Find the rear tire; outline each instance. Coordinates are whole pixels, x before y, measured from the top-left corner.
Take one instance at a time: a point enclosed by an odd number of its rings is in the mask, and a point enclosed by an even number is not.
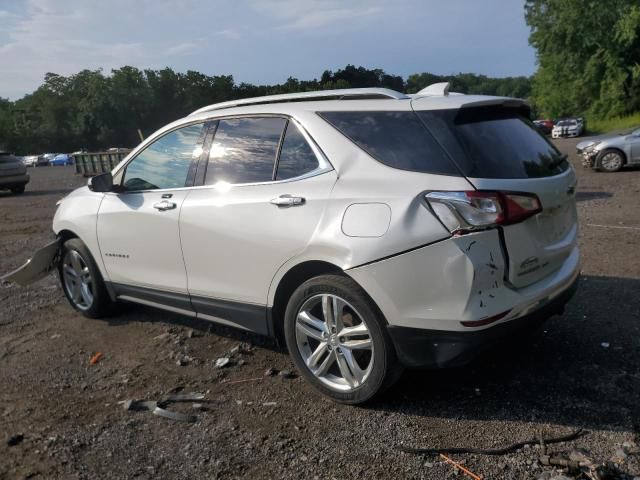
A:
[[[348,277],[336,275],[322,275],[306,281],[295,290],[287,305],[284,324],[285,338],[290,355],[301,375],[323,394],[338,402],[348,404],[360,404],[366,402],[392,385],[400,375],[402,368],[399,363],[391,340],[387,332],[384,319],[376,306],[358,284]]]
[[[619,171],[623,166],[625,162],[623,154],[617,150],[613,149],[606,149],[599,154],[597,158],[596,164],[599,170],[611,173]]]
[[[91,318],[100,318],[112,312],[114,304],[109,295],[100,272],[93,258],[85,244],[77,237],[64,242],[61,251],[58,267],[59,276],[64,293],[72,307],[86,317]]]
[[[11,188],[11,192],[14,194],[21,194],[25,192],[25,185],[21,185],[23,186]]]

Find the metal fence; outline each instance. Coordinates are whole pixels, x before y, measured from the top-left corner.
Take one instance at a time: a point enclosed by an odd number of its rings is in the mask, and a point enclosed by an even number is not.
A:
[[[75,167],[76,174],[81,174],[86,177],[93,176],[111,171],[131,150],[121,150],[117,152],[82,153],[74,155]]]

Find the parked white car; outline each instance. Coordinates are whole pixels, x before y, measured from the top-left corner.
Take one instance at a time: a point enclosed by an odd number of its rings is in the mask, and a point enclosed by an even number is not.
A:
[[[29,155],[31,156],[27,156],[23,157],[23,163],[28,167],[33,167],[37,166],[38,159],[38,155]]]
[[[552,130],[552,138],[556,139],[562,137],[576,137],[581,136],[583,132],[584,122],[580,120],[576,119],[565,119],[557,122],[554,126]]]
[[[26,283],[43,275],[60,247],[58,271],[70,305],[87,317],[106,316],[115,301],[136,302],[274,337],[285,342],[298,370],[313,386],[336,401],[360,404],[392,384],[403,367],[438,367],[462,365],[504,337],[560,313],[576,288],[579,269],[574,171],[562,155],[530,122],[525,101],[499,97],[448,95],[448,85],[437,84],[411,96],[384,89],[337,90],[246,99],[208,106],[159,130],[131,152],[112,172],[98,176],[62,200],[52,224],[58,240],[37,253],[29,264],[5,279]]]

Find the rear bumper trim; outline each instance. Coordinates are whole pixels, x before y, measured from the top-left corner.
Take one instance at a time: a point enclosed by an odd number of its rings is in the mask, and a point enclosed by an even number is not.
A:
[[[434,330],[388,325],[387,330],[390,335],[401,363],[407,367],[424,368],[437,368],[462,366],[470,361],[481,352],[488,349],[498,343],[511,333],[531,327],[538,326],[555,314],[561,314],[565,305],[574,294],[578,286],[578,276],[566,289],[538,309],[514,320],[508,321],[486,329],[475,331],[452,331]]]

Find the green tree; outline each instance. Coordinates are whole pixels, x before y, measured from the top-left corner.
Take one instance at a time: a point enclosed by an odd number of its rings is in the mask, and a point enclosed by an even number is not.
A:
[[[604,118],[631,113],[640,107],[640,5],[637,0],[608,0],[604,2],[596,0],[527,0],[525,6],[525,18],[531,29],[530,44],[536,48],[539,67],[533,82],[533,99],[537,108],[550,116],[588,114]]]

